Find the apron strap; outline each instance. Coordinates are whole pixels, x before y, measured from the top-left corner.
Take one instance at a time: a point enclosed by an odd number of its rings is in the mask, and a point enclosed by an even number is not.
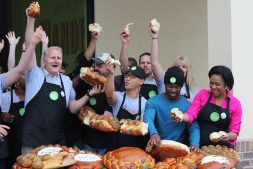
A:
[[[141,97],[143,96],[139,95],[139,106],[138,115],[141,115]]]
[[[119,110],[121,109],[125,101],[126,95],[126,93],[124,91],[123,99],[120,107]]]

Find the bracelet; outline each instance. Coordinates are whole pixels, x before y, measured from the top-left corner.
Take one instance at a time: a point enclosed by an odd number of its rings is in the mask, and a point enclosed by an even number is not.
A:
[[[92,97],[89,93],[89,91],[86,95],[88,96],[86,97],[90,97],[88,98]]]
[[[158,39],[158,37],[156,38],[151,38],[154,39]]]

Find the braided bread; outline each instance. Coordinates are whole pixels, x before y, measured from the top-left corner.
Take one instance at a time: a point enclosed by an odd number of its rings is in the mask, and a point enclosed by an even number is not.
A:
[[[148,124],[147,124],[143,122],[138,120],[122,119],[120,121],[121,126],[120,128],[120,132],[124,134],[136,136],[143,136],[147,134],[148,132]]]
[[[155,165],[155,161],[151,156],[141,149],[136,147],[123,147],[113,151],[109,151],[103,158],[104,165],[108,168],[111,169],[131,168],[141,169],[144,168],[153,168]]]
[[[100,131],[109,132],[115,132],[119,131],[120,127],[120,123],[117,118],[108,116],[100,115],[96,114],[94,110],[91,108],[87,106],[86,106],[80,111],[79,115],[79,119],[85,124],[88,125],[92,128],[96,129]]]

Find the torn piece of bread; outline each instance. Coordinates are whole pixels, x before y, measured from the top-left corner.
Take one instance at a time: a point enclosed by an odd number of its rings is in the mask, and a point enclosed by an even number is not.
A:
[[[176,116],[182,121],[183,119],[183,114],[178,108],[174,108],[172,109],[171,110],[171,114],[175,115]]]
[[[89,24],[89,31],[94,32],[100,33],[102,31],[102,27],[97,23],[92,23],[94,24]]]
[[[228,135],[227,134],[227,133],[223,131],[218,131],[220,132],[214,132],[209,135],[211,136],[209,136],[211,141],[214,142],[218,142],[220,138],[220,137]]]
[[[125,33],[129,35],[130,33],[129,26],[135,24],[133,23],[128,23],[125,28],[125,30],[124,28]]]
[[[136,136],[143,136],[147,134],[148,132],[148,124],[145,123],[145,122],[137,120],[125,119],[121,119],[120,122],[121,126],[120,127],[120,132],[124,134]]]
[[[150,20],[152,21],[150,22],[152,27],[151,26],[152,31],[156,33],[157,32],[160,30],[160,24],[156,19],[152,19],[154,20]]]

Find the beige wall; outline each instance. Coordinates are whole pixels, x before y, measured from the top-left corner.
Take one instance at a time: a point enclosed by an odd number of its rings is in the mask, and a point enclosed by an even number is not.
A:
[[[190,58],[192,65],[195,80],[199,85],[201,87],[208,87],[208,81],[207,75],[208,69],[208,59],[207,23],[207,2],[204,0],[139,0],[95,0],[95,21],[102,25],[103,29],[97,48],[97,54],[107,51],[113,53],[117,58],[119,54],[121,45],[119,38],[119,34],[124,25],[130,22],[134,22],[134,26],[130,27],[131,31],[131,36],[129,48],[129,56],[138,58],[138,55],[145,51],[150,51],[151,41],[147,29],[147,25],[150,20],[154,18],[158,19],[161,25],[161,29],[159,33],[159,58],[164,68],[168,68],[169,64],[171,64],[177,55],[184,54]]]
[[[253,21],[252,23],[253,13],[252,8],[253,4],[253,0],[240,0],[240,2],[236,0],[231,0],[231,22],[232,28],[231,26],[232,34],[232,67],[235,79],[234,95],[239,98],[242,104],[243,109],[242,128],[239,139],[253,139],[253,102],[252,104],[253,98],[253,92],[252,88],[253,80],[252,76],[253,52]]]
[[[125,24],[131,22],[135,23],[131,28],[131,36],[129,50],[129,56],[137,58],[140,53],[150,50],[150,38],[147,31],[147,22],[155,17],[161,24],[161,30],[159,34],[159,59],[165,69],[174,59],[176,55],[183,54],[188,55],[191,60],[195,79],[200,87],[208,87],[208,81],[207,74],[210,67],[219,64],[224,64],[231,68],[235,77],[234,95],[241,101],[243,110],[243,119],[242,128],[239,139],[252,139],[253,127],[252,128],[253,114],[253,108],[252,104],[253,96],[253,91],[251,85],[253,81],[250,75],[253,61],[252,53],[253,35],[253,13],[251,8],[253,5],[253,0],[163,0],[103,0],[95,0],[95,20],[103,26],[103,31],[99,40],[96,54],[107,51],[112,53],[118,58],[120,47],[119,33]]]

